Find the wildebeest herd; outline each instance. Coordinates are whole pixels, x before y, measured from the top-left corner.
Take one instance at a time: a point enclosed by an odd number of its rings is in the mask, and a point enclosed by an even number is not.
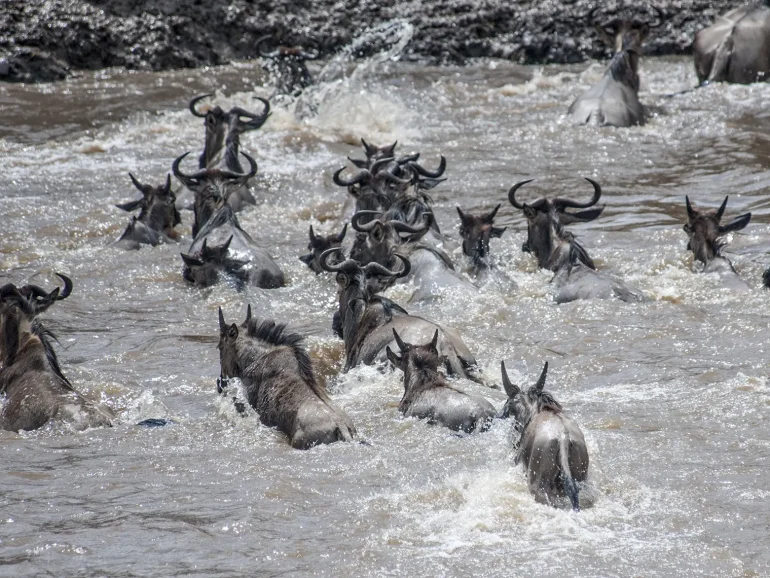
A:
[[[501,204],[479,215],[457,207],[463,264],[451,258],[456,242],[442,232],[433,210],[430,191],[445,181],[446,159],[441,155],[437,164],[423,162],[420,153],[399,154],[396,143],[380,147],[361,139],[364,158],[349,158],[354,170],[343,167],[333,173],[333,182],[349,192],[334,232],[323,236],[310,227],[308,253],[298,257],[316,274],[332,273],[338,286],[338,308],[330,321],[334,332],[344,343],[344,372],[362,364],[397,369],[403,373],[404,390],[398,412],[464,433],[483,431],[496,419],[512,419],[518,437],[515,460],[526,468],[530,490],[540,503],[555,504],[565,496],[574,509],[579,509],[578,483],[586,479],[590,457],[580,428],[546,389],[547,361],[536,384],[524,389],[512,383],[502,363],[500,380],[508,399],[499,413],[485,397],[460,388],[455,381],[461,377],[487,386],[475,357],[457,329],[408,312],[405,307],[382,294],[397,282],[415,287],[409,303],[432,300],[448,290],[475,292],[487,276],[498,275],[490,259],[490,239],[502,237],[506,229],[494,225]],[[189,112],[204,120],[204,142],[196,171],[181,167],[190,151],[175,158],[170,169],[182,187],[174,192],[170,175],[157,187],[128,175],[142,198],[117,206],[134,215],[114,247],[132,249],[178,241],[182,211],[192,211],[192,241],[182,254],[182,278],[196,286],[209,286],[225,280],[237,289],[250,286],[268,289],[285,286],[285,275],[264,247],[260,247],[240,225],[236,213],[258,203],[250,183],[259,170],[255,159],[241,149],[240,134],[261,128],[270,117],[270,102],[261,98],[262,112],[202,105],[212,94],[193,97]],[[221,309],[218,317],[221,372],[217,392],[239,404],[235,380],[242,386],[242,393],[265,425],[279,429],[296,449],[359,438],[352,420],[331,398],[315,373],[301,336],[274,320],[254,318],[248,305],[244,323],[228,323]],[[53,337],[38,316],[73,292],[73,281],[59,273],[64,288],[50,291],[32,284],[0,286],[0,389],[4,394],[0,427],[13,431],[38,429],[51,420],[71,421],[76,428],[108,426],[117,418],[110,409],[81,395],[63,374],[52,345]],[[531,179],[512,184],[506,199],[527,221],[527,236],[521,250],[532,255],[540,268],[552,271],[556,302],[612,298],[633,302],[647,300],[643,293],[597,268],[587,249],[580,244],[568,226],[600,218],[603,208],[601,183],[585,178],[593,193],[523,199]],[[699,81],[750,82],[763,79],[770,69],[770,6],[760,3],[732,11],[695,38],[695,58]],[[574,102],[568,111],[579,121],[619,126],[644,123],[644,109],[638,99],[638,61],[644,39],[655,24],[616,18],[597,26],[601,35],[616,51],[602,80]],[[733,289],[750,290],[722,252],[725,234],[746,227],[750,213],[722,222],[728,199],[716,210],[696,209],[686,197],[688,247],[707,273],[716,273]],[[266,37],[258,42],[261,55],[274,61],[283,79],[278,89],[295,96],[312,81],[303,61],[316,56],[295,47],[265,51]]]

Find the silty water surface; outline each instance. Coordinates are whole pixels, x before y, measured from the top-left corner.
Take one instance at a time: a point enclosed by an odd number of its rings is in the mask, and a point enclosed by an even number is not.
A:
[[[217,89],[219,104],[258,108],[251,94],[268,94],[258,62],[164,73],[99,72],[54,85],[0,87],[3,176],[0,201],[0,282],[29,280],[52,288],[57,270],[73,277],[76,291],[44,316],[62,343],[57,348],[65,373],[77,387],[121,412],[121,426],[76,434],[60,426],[22,434],[0,432],[0,576],[286,576],[768,576],[770,552],[770,389],[767,378],[769,299],[759,280],[768,263],[770,86],[713,86],[673,98],[663,96],[696,84],[689,60],[645,59],[642,64],[642,100],[654,113],[647,127],[622,129],[573,126],[565,116],[567,105],[602,73],[603,64],[532,69],[488,60],[456,70],[388,62],[325,92],[316,116],[301,120],[279,108],[260,132],[245,134],[242,145],[259,160],[258,205],[239,216],[243,227],[274,254],[289,280],[283,289],[236,291],[226,283],[203,291],[183,282],[179,253],[190,245],[191,212],[184,212],[181,243],[126,253],[111,247],[130,218],[113,205],[137,197],[126,173],[160,184],[176,155],[202,147],[203,124],[185,109],[191,95]],[[456,206],[475,211],[503,203],[498,220],[509,228],[491,247],[497,266],[519,285],[489,282],[474,296],[447,294],[437,301],[407,308],[460,329],[492,383],[499,383],[499,361],[505,359],[514,382],[532,384],[546,359],[551,363],[548,387],[583,427],[591,454],[590,480],[582,495],[591,506],[578,514],[535,504],[513,459],[510,423],[496,423],[490,432],[463,437],[398,415],[402,375],[362,367],[340,377],[343,344],[330,333],[337,292],[332,278],[314,275],[296,258],[305,251],[308,226],[331,233],[347,194],[330,180],[347,155],[358,155],[361,136],[377,144],[398,140],[400,152],[417,150],[430,168],[446,155],[449,180],[432,192],[441,229],[457,238]],[[218,306],[229,321],[242,322],[249,302],[257,315],[273,317],[308,335],[309,350],[335,401],[349,413],[368,445],[346,443],[297,452],[253,415],[243,418],[214,391],[218,367]],[[555,306],[549,275],[519,250],[527,232],[522,216],[507,203],[506,190],[517,180],[537,178],[521,195],[549,194],[590,198],[586,175],[602,182],[607,207],[598,221],[572,227],[602,269],[612,271],[647,294],[648,304],[590,300]],[[695,273],[683,230],[685,193],[699,207],[715,207],[730,194],[726,218],[751,210],[752,224],[731,238],[731,258],[752,292],[738,295],[721,288],[717,278]],[[170,417],[175,425],[150,430],[131,425],[147,417]],[[503,393],[462,382],[502,406]],[[405,304],[411,292],[402,286],[389,294]]]

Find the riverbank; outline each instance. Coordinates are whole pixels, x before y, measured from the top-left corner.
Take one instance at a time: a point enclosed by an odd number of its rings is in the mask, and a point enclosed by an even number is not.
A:
[[[448,0],[400,1],[388,6],[355,0],[343,3],[333,0],[240,0],[212,3],[195,0],[4,0],[0,18],[0,80],[22,82],[58,81],[79,70],[94,70],[118,66],[130,69],[161,70],[207,66],[256,57],[254,45],[259,37],[270,34],[286,44],[300,44],[324,55],[333,54],[368,27],[397,18],[407,19],[415,26],[415,34],[403,57],[431,63],[461,63],[473,57],[500,57],[524,64],[571,63],[606,56],[606,49],[599,41],[588,13],[601,2],[523,0],[515,3],[501,0]],[[735,4],[724,0],[676,0],[657,3],[663,14],[661,26],[652,31],[645,50],[650,55],[682,54],[689,50],[694,34]],[[657,19],[651,9],[642,5],[626,12],[653,22]],[[598,13],[610,14],[610,8]]]

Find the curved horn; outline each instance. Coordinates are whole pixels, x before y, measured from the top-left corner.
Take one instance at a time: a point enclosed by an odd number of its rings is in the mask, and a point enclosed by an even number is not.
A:
[[[377,211],[365,210],[361,210],[354,214],[351,220],[352,227],[358,232],[367,233],[372,230],[378,221],[377,217],[381,214]],[[361,224],[359,222],[364,216],[375,216],[369,223]]]
[[[430,228],[432,219],[430,218],[429,213],[424,213],[423,217],[424,216],[428,215],[428,218],[423,221],[423,225],[418,227],[409,225],[401,221],[390,221],[394,228],[397,232],[418,233],[422,233],[426,231]]]
[[[689,198],[690,197],[686,195],[686,206],[687,210],[688,218],[692,220],[692,219],[696,218],[696,213],[693,208],[690,202]]]
[[[396,342],[401,352],[403,352],[407,350],[407,346],[400,337],[397,332],[395,328],[393,328],[392,331]]]
[[[394,253],[393,256],[397,257],[402,262],[403,266],[402,271],[393,271],[378,263],[374,262],[367,264],[364,268],[365,273],[368,275],[374,274],[389,277],[402,278],[407,276],[411,270],[411,261],[406,257],[398,253]]]
[[[728,201],[729,195],[725,197],[725,198],[719,209],[717,210],[716,215],[717,221],[720,221],[724,213]]]
[[[651,5],[651,7],[656,14],[657,18],[657,22],[653,24],[647,24],[651,28],[658,28],[663,24],[664,20],[664,13],[659,7],[655,5]]]
[[[416,162],[410,162],[409,166],[422,176],[432,178],[438,178],[442,176],[446,168],[446,159],[441,154],[439,167],[434,171],[430,171],[426,169],[420,165]]]
[[[371,174],[367,169],[362,170],[350,180],[344,180],[339,176],[347,167],[343,167],[333,174],[333,181],[336,185],[345,187],[354,185],[368,180],[371,178]]]
[[[223,177],[233,179],[242,179],[245,181],[255,176],[257,172],[258,168],[257,164],[253,157],[246,153],[241,150],[241,153],[247,160],[249,162],[250,168],[249,172],[245,173],[239,173],[227,170],[220,171],[220,173]]]
[[[408,185],[414,182],[412,178],[403,179],[396,176],[389,171],[382,171],[377,173],[377,177],[384,181],[387,181],[399,185]]]
[[[279,52],[277,49],[271,52],[265,52],[263,47],[264,47],[265,42],[272,38],[272,35],[266,35],[261,37],[256,41],[255,46],[258,52],[261,57],[273,59],[279,57]]]
[[[305,60],[316,60],[319,56],[320,55],[316,52],[312,53],[304,51],[303,49],[299,51],[298,56]]]
[[[55,273],[64,283],[64,287],[61,291],[56,300],[62,300],[67,298],[71,293],[73,288],[73,284],[71,279],[64,275],[59,273]]]
[[[150,186],[141,184],[129,171],[129,175],[134,186],[146,196],[152,190]]]
[[[394,157],[390,156],[390,157],[383,158],[378,160],[373,163],[369,170],[373,175],[376,174],[381,167],[388,164],[394,160]]]
[[[595,181],[589,178],[585,178],[588,182],[592,184],[594,188],[594,193],[592,199],[589,201],[584,203],[564,198],[557,198],[553,199],[553,203],[560,209],[567,208],[588,208],[596,204],[600,199],[602,191],[601,186]]]
[[[198,180],[207,175],[207,170],[205,169],[189,175],[182,173],[179,167],[182,160],[191,153],[188,151],[173,161],[172,166],[172,173],[183,183],[189,187],[194,181]]]
[[[537,392],[542,391],[546,381],[546,377],[548,368],[548,362],[546,361],[543,368],[542,372],[538,380],[534,386],[534,388]]]
[[[199,112],[196,108],[197,103],[202,99],[214,96],[213,92],[206,94],[202,94],[195,97],[190,101],[189,105],[189,109],[192,114],[197,117],[201,118],[205,118],[207,114]]]
[[[516,209],[523,210],[524,206],[516,200],[515,194],[517,190],[526,184],[531,182],[535,179],[529,179],[517,183],[513,185],[510,189],[508,193],[508,197],[509,201]]]
[[[350,267],[351,264],[356,267],[360,267],[353,259],[347,259],[341,263],[335,266],[328,263],[328,259],[332,254],[337,253],[344,254],[340,247],[333,247],[323,252],[319,259],[319,264],[324,271],[331,272],[339,272]]]
[[[219,307],[218,312],[219,324],[220,332],[223,333],[227,330],[228,327],[224,319],[223,313],[221,307]]]
[[[420,155],[419,151],[411,154],[402,156],[396,160],[397,164],[401,165],[419,160]]]

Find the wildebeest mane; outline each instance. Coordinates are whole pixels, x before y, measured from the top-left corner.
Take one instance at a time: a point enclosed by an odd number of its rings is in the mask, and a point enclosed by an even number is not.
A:
[[[536,404],[537,408],[537,412],[546,411],[550,411],[556,413],[560,413],[564,410],[561,405],[553,396],[550,392],[542,390],[539,392],[533,388],[528,391],[528,396],[531,403]]]
[[[58,343],[57,337],[49,330],[45,328],[42,324],[37,321],[33,321],[31,325],[31,331],[40,341],[44,348],[49,365],[58,378],[63,382],[68,389],[75,391],[74,387],[64,375],[60,367],[57,356],[51,343],[51,339]]]
[[[298,365],[300,376],[320,399],[328,402],[328,397],[325,390],[317,383],[313,370],[311,360],[303,345],[304,337],[296,333],[287,331],[287,324],[277,324],[271,320],[250,319],[246,328],[248,336],[275,346],[286,346],[291,348]]]

